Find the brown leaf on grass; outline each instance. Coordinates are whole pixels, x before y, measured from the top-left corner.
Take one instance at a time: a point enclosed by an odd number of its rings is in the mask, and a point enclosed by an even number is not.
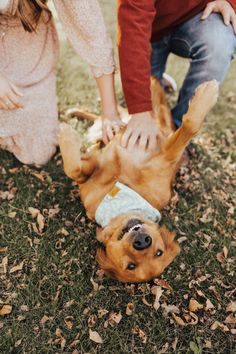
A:
[[[167,314],[172,313],[179,314],[180,312],[179,308],[175,305],[168,305],[165,303],[164,302],[161,306],[164,310],[164,316],[169,315]]]
[[[69,234],[69,232],[63,227],[59,229],[56,234],[63,234],[64,236],[68,236]]]
[[[20,308],[20,310],[24,312],[28,312],[29,311],[29,307],[26,305],[21,305]]]
[[[160,306],[160,302],[159,301],[162,295],[163,291],[161,287],[160,286],[156,286],[158,287],[155,287],[155,300],[153,306],[156,311],[158,310]]]
[[[93,314],[94,315],[90,315],[88,319],[88,327],[90,328],[94,327],[97,321],[97,316]]]
[[[131,316],[133,313],[134,308],[134,304],[132,303],[128,303],[126,309],[126,315]]]
[[[181,326],[185,326],[186,324],[181,317],[180,317],[176,315],[174,314],[176,313],[172,313],[172,315],[177,324]]]
[[[167,289],[171,291],[173,291],[173,289],[167,281],[163,279],[156,279],[155,278],[154,283],[162,288]]]
[[[109,311],[105,309],[99,309],[98,312],[98,318],[102,318],[103,317],[108,313],[109,313]]]
[[[0,255],[2,253],[6,253],[8,251],[8,247],[0,247]]]
[[[144,330],[143,332],[137,324],[133,329],[132,327],[132,333],[136,335],[138,335],[138,337],[142,340],[140,341],[144,344],[146,344],[147,340],[147,336],[144,332]]]
[[[198,301],[193,298],[191,298],[189,302],[189,303],[188,307],[191,312],[195,312],[198,311],[198,310],[203,308],[203,305],[198,302]]]
[[[195,313],[191,312],[188,312],[190,313],[186,313],[184,316],[185,320],[187,325],[197,325],[199,320],[198,321],[198,317]]]
[[[225,325],[224,324],[219,322],[220,321],[216,321],[211,325],[210,329],[214,331],[215,330],[218,328],[220,328],[220,329],[224,331],[222,332],[228,332],[229,330],[229,328]]]
[[[73,328],[73,323],[74,319],[73,316],[67,316],[64,318],[64,322],[67,328],[70,330]]]
[[[45,225],[45,220],[44,216],[40,213],[37,215],[37,221],[40,234],[41,233],[42,233],[43,230]]]
[[[90,340],[91,340],[96,343],[101,344],[103,343],[103,341],[101,337],[98,333],[99,332],[93,331],[90,329],[89,330],[89,336]]]
[[[178,339],[176,336],[175,339],[172,343],[171,346],[174,352],[175,353],[176,353],[177,343],[178,343]]]
[[[229,303],[226,308],[226,312],[236,312],[236,301],[233,301]]]
[[[40,323],[42,325],[44,325],[47,321],[52,320],[53,317],[49,317],[46,315],[45,315],[41,318]]]
[[[224,321],[224,323],[229,324],[233,324],[231,325],[236,324],[236,316],[232,313],[230,313],[226,318]]]
[[[40,212],[40,210],[32,207],[29,207],[28,210],[32,217],[35,218],[37,217]]]
[[[8,259],[8,258],[6,255],[2,260],[2,266],[4,275],[5,274],[7,273]]]
[[[207,298],[206,303],[205,310],[208,311],[215,308],[211,301],[208,299]]]
[[[149,307],[152,307],[152,304],[147,301],[145,297],[144,298],[143,296],[142,301],[144,304],[145,305]]]
[[[12,267],[9,272],[10,274],[14,273],[18,271],[21,271],[23,269],[24,261],[21,262],[21,263],[17,265]]]
[[[167,351],[169,347],[169,343],[165,343],[162,347],[157,353],[158,354],[165,354]]]
[[[92,277],[90,278],[90,282],[91,282],[93,286],[93,289],[96,293],[99,289],[99,284],[94,281]]]
[[[115,312],[111,312],[108,319],[109,326],[110,324],[113,328],[114,327],[119,324],[122,318],[121,312],[117,313]]]
[[[16,215],[16,213],[14,210],[13,212],[9,212],[8,215],[8,217],[14,219]]]
[[[228,250],[226,246],[224,246],[222,252],[217,253],[216,257],[219,263],[224,263],[226,260],[228,256]]]
[[[0,305],[0,316],[4,316],[10,314],[12,311],[12,306],[10,305]]]

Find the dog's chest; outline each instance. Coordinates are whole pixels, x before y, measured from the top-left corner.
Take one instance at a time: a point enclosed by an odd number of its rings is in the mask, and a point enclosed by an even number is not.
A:
[[[129,166],[135,167],[138,169],[142,168],[150,159],[151,157],[151,153],[149,152],[143,151],[137,148],[132,149],[132,152],[127,149],[123,148],[119,145],[117,147],[117,153],[119,160],[120,166],[124,169],[128,167]]]

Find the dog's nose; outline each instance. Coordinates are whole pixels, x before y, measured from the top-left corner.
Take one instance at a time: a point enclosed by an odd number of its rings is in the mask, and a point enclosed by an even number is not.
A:
[[[133,247],[137,250],[143,250],[151,246],[152,242],[152,238],[147,234],[143,233],[138,233],[134,238],[133,243]]]

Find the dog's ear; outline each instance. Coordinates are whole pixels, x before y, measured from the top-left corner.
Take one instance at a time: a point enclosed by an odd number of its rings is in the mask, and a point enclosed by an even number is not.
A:
[[[114,264],[112,262],[107,256],[105,252],[102,248],[97,249],[96,258],[102,270],[104,270],[105,274],[111,277],[112,278],[116,279],[117,277],[117,276]]]
[[[106,228],[97,227],[96,232],[96,236],[98,241],[105,244],[112,235],[114,231],[114,229],[109,225],[105,227]]]
[[[170,232],[166,227],[161,227],[159,230],[160,233],[164,243],[166,249],[166,253],[167,257],[166,262],[168,264],[164,265],[166,266],[171,263],[174,258],[180,253],[180,247],[178,242],[176,241],[175,240],[175,236],[176,236],[174,232]]]

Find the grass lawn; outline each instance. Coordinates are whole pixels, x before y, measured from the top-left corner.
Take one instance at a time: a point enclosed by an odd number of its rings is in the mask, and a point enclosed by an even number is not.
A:
[[[232,354],[236,352],[236,283],[235,188],[235,126],[236,104],[236,62],[233,62],[226,80],[222,86],[219,102],[208,117],[202,133],[191,145],[191,163],[181,170],[174,188],[176,193],[171,205],[163,211],[163,223],[176,232],[182,248],[181,254],[160,279],[148,284],[120,284],[103,276],[94,258],[98,244],[95,238],[95,228],[86,217],[76,186],[64,175],[59,153],[44,169],[40,170],[18,164],[11,154],[0,151],[0,314],[5,311],[10,313],[0,317],[0,353],[69,353],[134,354],[165,353],[198,354],[203,353]],[[59,110],[62,118],[66,109],[76,105],[98,114],[99,110],[96,87],[88,72],[87,67],[73,51],[62,37],[61,56],[58,79]],[[185,60],[171,56],[167,71],[174,76],[180,85],[188,64]],[[101,0],[106,18],[114,39],[115,33],[115,1]],[[119,100],[123,102],[120,83],[117,77],[117,89]],[[172,102],[177,97],[170,97]]]

